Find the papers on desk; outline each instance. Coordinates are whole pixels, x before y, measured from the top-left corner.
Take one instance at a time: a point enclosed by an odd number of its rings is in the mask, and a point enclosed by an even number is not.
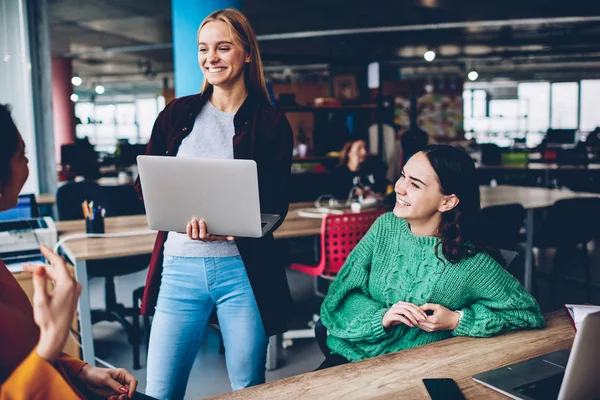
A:
[[[6,264],[6,266],[11,273],[19,273],[24,271],[23,269],[23,265],[28,264],[36,264],[45,265],[41,262],[34,262],[30,261],[23,262],[19,262]]]
[[[297,210],[298,215],[302,217],[323,219],[327,214],[344,214],[344,211],[339,209],[333,209],[322,207],[316,208],[303,208]]]
[[[589,314],[597,312],[600,312],[600,306],[587,305],[583,305],[565,304],[565,308],[566,308],[568,312],[573,326],[576,331],[578,330],[579,326],[585,317]]]

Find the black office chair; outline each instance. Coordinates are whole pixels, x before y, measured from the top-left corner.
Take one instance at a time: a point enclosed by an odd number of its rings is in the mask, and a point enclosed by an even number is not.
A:
[[[534,236],[534,246],[541,249],[555,248],[556,252],[552,268],[551,287],[552,293],[555,293],[556,286],[561,270],[562,262],[571,260],[578,251],[583,257],[584,275],[584,283],[587,294],[587,302],[591,301],[591,271],[590,258],[586,244],[600,235],[600,198],[575,198],[557,201],[548,211],[546,218],[542,224],[542,228],[537,230]]]
[[[107,261],[101,260],[92,260],[87,262],[88,277],[100,277],[105,279],[105,298],[106,308],[101,310],[91,310],[92,323],[103,321],[118,321],[127,332],[129,342],[133,348],[133,369],[140,369],[140,351],[141,331],[139,322],[140,310],[136,296],[143,292],[143,287],[135,290],[133,296],[133,307],[127,307],[117,302],[115,284],[115,277],[130,274],[143,270],[149,265],[150,255],[133,256],[116,258]],[[56,198],[59,220],[65,220],[84,219],[81,204],[84,200],[93,201],[97,205],[102,205],[106,210],[107,216],[114,216],[121,215],[108,199],[107,190],[91,180],[73,183],[68,183],[60,187],[57,192]],[[132,317],[132,322],[127,321],[126,317]]]
[[[492,206],[483,208],[481,213],[483,226],[481,230],[485,237],[486,243],[494,247],[508,250],[517,251],[518,243],[525,241],[521,232],[525,219],[525,210],[523,206],[519,204],[507,204],[509,205]]]
[[[117,185],[113,186],[106,186],[102,188],[106,198],[111,207],[112,215],[116,215],[120,216],[125,215],[141,215],[145,214],[144,202],[139,197],[133,185]]]
[[[315,339],[320,349],[324,355],[326,357],[330,355],[330,350],[328,347],[326,342],[328,334],[327,328],[323,325],[320,319],[315,323],[314,329],[315,335]],[[519,260],[519,256],[517,252],[504,250],[500,250],[500,254],[504,263],[504,267],[508,270],[512,268],[513,264]]]
[[[481,163],[484,165],[497,166],[502,164],[502,150],[498,145],[491,143],[480,144],[481,154]]]
[[[482,209],[482,222],[481,233],[484,237],[485,244],[494,248],[507,250],[518,253],[520,262],[510,263],[511,267],[506,269],[522,283],[524,282],[524,261],[526,251],[525,246],[521,245],[526,240],[525,236],[521,231],[524,225],[526,212],[523,206],[519,204],[506,204],[508,205],[492,206]],[[537,292],[537,282],[534,277],[533,284],[533,290],[534,296]],[[535,264],[533,270],[536,271]]]

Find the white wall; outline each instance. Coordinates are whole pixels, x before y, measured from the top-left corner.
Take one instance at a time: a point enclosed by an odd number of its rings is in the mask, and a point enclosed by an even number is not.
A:
[[[0,104],[10,104],[13,118],[26,144],[28,158],[29,158],[30,175],[22,193],[38,193],[38,173],[33,113],[31,65],[27,21],[26,0],[0,0]]]

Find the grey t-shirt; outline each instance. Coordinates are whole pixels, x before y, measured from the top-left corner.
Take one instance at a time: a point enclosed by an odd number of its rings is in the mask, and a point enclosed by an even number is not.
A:
[[[178,151],[176,157],[222,159],[233,159],[233,137],[235,133],[233,120],[235,114],[223,112],[207,101],[195,120],[193,128],[189,135],[183,140]],[[192,257],[225,257],[239,255],[235,242],[218,241],[214,242],[205,242],[190,240],[187,235],[174,232],[170,232],[164,246],[164,254],[169,256]],[[193,176],[193,171],[190,171],[190,176]]]

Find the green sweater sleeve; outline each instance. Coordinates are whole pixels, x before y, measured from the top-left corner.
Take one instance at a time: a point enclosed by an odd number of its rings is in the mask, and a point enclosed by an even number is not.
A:
[[[471,276],[470,283],[472,304],[463,309],[463,317],[453,334],[457,336],[488,337],[501,333],[521,328],[540,328],[546,325],[537,302],[521,285],[518,281],[489,256],[485,255],[480,262],[476,262],[477,266]]]
[[[372,256],[380,218],[372,227],[351,253],[330,288],[321,306],[321,321],[331,334],[339,338],[351,341],[376,340],[387,335],[382,324],[382,319],[387,309],[384,305],[372,299],[369,292],[368,285]]]

